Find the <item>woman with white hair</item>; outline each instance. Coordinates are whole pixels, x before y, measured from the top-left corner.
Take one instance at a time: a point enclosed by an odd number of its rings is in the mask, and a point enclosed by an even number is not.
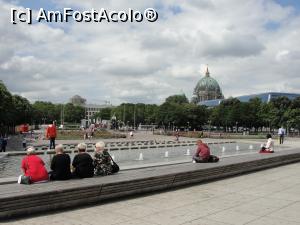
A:
[[[94,161],[94,174],[96,175],[103,176],[112,174],[112,165],[111,163],[112,159],[110,155],[106,149],[105,148],[105,143],[102,141],[98,142],[97,142],[95,146]]]
[[[48,181],[49,177],[48,178],[48,173],[45,167],[45,164],[41,158],[35,154],[35,149],[33,146],[29,146],[26,150],[27,152],[27,156],[23,158],[21,165],[21,168],[24,174],[19,177],[18,182],[19,183],[29,184],[32,183],[43,182]]]
[[[51,162],[51,166],[50,167],[52,171],[51,170],[50,180],[67,180],[71,178],[71,172],[70,168],[71,162],[70,156],[68,154],[64,153],[64,148],[62,144],[60,144],[55,147],[55,151],[56,153],[53,158]]]
[[[93,177],[94,173],[93,159],[92,158],[86,151],[87,145],[84,143],[79,143],[77,147],[79,153],[75,156],[73,160],[72,165],[74,169],[73,176],[81,178]]]

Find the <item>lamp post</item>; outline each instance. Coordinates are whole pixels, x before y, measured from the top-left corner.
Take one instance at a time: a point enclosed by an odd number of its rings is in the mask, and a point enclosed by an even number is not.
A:
[[[236,133],[238,133],[238,122],[236,120]]]
[[[135,131],[136,123],[136,111],[135,113],[136,109],[136,104],[134,104],[134,119],[133,117],[134,121],[134,129]]]
[[[211,120],[208,120],[209,126],[209,136],[210,138],[211,128]]]
[[[187,123],[187,131],[189,135],[189,120]]]

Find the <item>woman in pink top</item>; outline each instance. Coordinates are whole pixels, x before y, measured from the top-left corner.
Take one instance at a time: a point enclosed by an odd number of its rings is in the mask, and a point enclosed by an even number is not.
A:
[[[21,165],[21,168],[24,174],[24,176],[29,177],[29,179],[30,183],[41,182],[43,182],[48,181],[49,177],[48,178],[48,173],[45,167],[45,163],[43,161],[39,156],[35,155],[35,151],[34,147],[31,146],[27,148],[27,156],[23,158]]]

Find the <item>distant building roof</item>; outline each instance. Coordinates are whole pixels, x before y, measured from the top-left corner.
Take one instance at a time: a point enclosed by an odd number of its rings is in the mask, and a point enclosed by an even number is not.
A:
[[[300,97],[300,94],[295,93],[291,93],[273,92],[268,92],[264,93],[260,93],[256,94],[246,95],[235,97],[236,98],[240,100],[242,102],[247,102],[251,99],[256,98],[254,97],[260,98],[262,102],[268,102],[272,99],[284,96],[292,100],[298,97]],[[211,100],[203,101],[198,104],[203,105],[210,107],[213,107],[218,105],[225,99],[214,99],[216,100]]]

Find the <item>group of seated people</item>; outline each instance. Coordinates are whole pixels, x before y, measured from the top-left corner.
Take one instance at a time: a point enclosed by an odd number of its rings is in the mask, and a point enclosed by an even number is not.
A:
[[[47,170],[44,161],[38,156],[36,155],[35,148],[31,146],[27,148],[27,156],[22,159],[21,168],[24,174],[18,177],[18,183],[28,184],[32,183],[45,182],[49,180],[67,180],[73,178],[86,178],[95,176],[102,176],[109,175],[117,171],[112,167],[114,163],[112,158],[108,152],[105,148],[105,143],[101,141],[97,143],[96,142],[94,156],[92,157],[86,152],[87,146],[84,142],[77,145],[78,150],[78,154],[74,158],[71,164],[71,157],[65,152],[63,145],[58,145],[54,148],[56,153],[53,157],[50,168],[51,170],[49,173]]]

